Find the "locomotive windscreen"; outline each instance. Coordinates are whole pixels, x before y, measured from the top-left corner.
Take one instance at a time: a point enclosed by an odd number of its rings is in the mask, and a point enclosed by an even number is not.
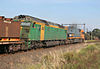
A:
[[[22,21],[21,26],[30,26],[31,24],[32,23],[27,23],[23,22]]]

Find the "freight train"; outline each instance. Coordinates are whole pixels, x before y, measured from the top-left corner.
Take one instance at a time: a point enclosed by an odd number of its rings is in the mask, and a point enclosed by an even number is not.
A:
[[[20,16],[16,16],[13,18],[5,18],[4,16],[0,16],[0,52],[13,52],[17,51],[22,50],[26,51],[35,48],[33,49],[44,47],[49,47],[59,45],[67,44],[69,43],[80,42],[84,41],[84,31],[80,29],[77,28],[77,26],[70,26],[66,27],[59,24],[58,24],[44,20],[30,16],[26,15],[18,15]]]

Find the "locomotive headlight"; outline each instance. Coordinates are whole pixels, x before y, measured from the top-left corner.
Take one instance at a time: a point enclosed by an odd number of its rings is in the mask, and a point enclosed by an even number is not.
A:
[[[69,34],[69,38],[70,37],[74,36],[74,34]]]
[[[72,35],[73,34],[69,34],[70,38]]]

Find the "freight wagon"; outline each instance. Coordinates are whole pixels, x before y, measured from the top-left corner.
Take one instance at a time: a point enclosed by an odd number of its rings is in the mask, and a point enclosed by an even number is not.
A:
[[[14,50],[18,50],[19,47],[18,46],[21,44],[20,39],[20,22],[18,21],[14,21],[10,18],[4,18],[4,16],[0,16],[0,51],[3,52],[1,51],[6,51],[10,52],[10,49],[11,51],[13,46]],[[16,45],[17,47],[17,48],[15,47]]]

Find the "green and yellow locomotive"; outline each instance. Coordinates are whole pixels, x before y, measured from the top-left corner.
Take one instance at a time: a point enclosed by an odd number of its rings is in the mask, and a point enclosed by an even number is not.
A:
[[[22,15],[18,16],[16,19],[16,17],[13,19],[21,20],[21,28],[20,33],[21,31],[20,35],[20,39],[26,42],[24,43],[27,45],[24,45],[29,47],[26,49],[38,48],[42,47],[46,47],[58,45],[65,44],[66,42],[67,35],[66,37],[67,31],[64,26],[61,26],[61,25],[46,21],[41,19],[36,18],[29,16]]]

